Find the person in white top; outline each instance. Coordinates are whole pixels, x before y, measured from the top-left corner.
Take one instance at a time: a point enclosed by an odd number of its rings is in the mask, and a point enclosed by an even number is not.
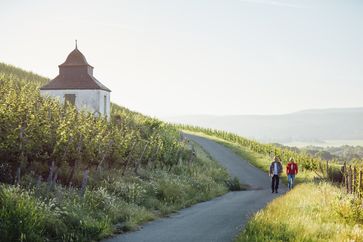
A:
[[[269,175],[272,176],[271,186],[272,190],[272,193],[278,193],[279,179],[279,177],[283,170],[282,165],[278,156],[275,156],[273,161],[270,166],[270,170]]]

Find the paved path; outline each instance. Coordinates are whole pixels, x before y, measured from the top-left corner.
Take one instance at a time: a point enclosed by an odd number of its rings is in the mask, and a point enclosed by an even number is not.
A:
[[[266,205],[269,201],[278,196],[277,194],[272,194],[270,188],[270,179],[267,174],[256,168],[235,154],[229,149],[213,141],[197,136],[187,135],[188,138],[198,143],[216,160],[226,167],[230,174],[239,178],[242,183],[251,185],[255,190],[236,192],[231,192],[210,201],[204,202],[182,210],[168,218],[161,219],[145,224],[141,230],[120,235],[110,239],[106,242],[211,242],[226,242],[232,241],[234,237],[246,223],[251,215]],[[287,189],[283,186],[280,190],[280,194]]]

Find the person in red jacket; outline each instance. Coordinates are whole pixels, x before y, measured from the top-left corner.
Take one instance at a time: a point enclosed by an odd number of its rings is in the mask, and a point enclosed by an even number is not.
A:
[[[295,176],[298,172],[298,167],[297,163],[295,163],[293,158],[290,158],[288,163],[286,167],[286,172],[288,179],[288,188],[290,191],[293,187],[293,185],[295,178]]]

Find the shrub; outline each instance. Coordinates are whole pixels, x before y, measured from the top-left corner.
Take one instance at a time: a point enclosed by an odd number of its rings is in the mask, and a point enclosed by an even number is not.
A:
[[[242,189],[239,179],[236,177],[229,179],[226,181],[227,186],[230,191],[238,191],[242,190]]]
[[[38,201],[33,197],[31,192],[24,191],[18,187],[6,187],[1,184],[0,207],[0,232],[3,241],[43,241],[44,226],[46,223],[48,216],[47,211],[49,211],[44,203]]]

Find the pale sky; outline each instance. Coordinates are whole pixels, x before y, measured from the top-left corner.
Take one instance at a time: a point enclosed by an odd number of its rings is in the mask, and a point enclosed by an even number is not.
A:
[[[189,114],[278,114],[313,108],[344,107],[354,107],[363,106],[363,0],[152,0],[90,1],[0,0],[0,61],[32,71],[53,79],[58,73],[58,67],[74,48],[74,40],[78,39],[78,47],[93,67],[95,77],[112,90],[111,101],[146,114],[159,117]]]

